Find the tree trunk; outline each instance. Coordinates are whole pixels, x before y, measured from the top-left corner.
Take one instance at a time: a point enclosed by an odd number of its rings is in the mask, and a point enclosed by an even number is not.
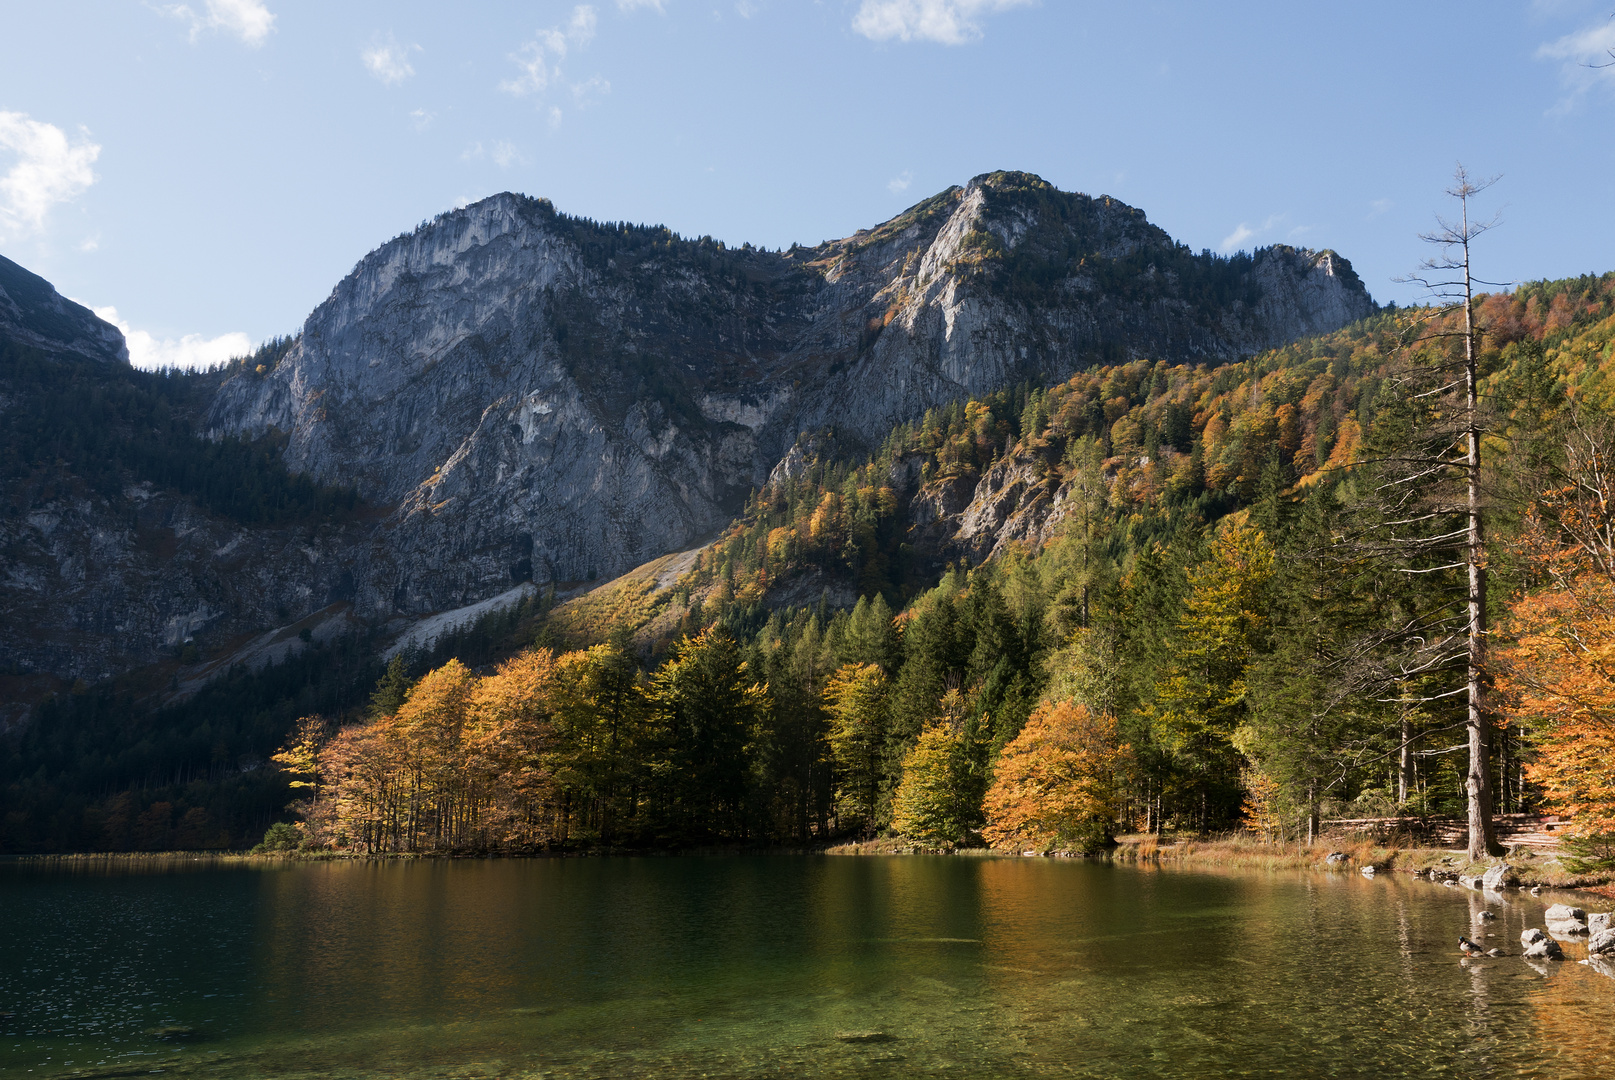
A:
[[[1483,674],[1485,638],[1486,586],[1480,492],[1480,441],[1478,399],[1478,364],[1473,317],[1473,301],[1468,238],[1467,199],[1463,205],[1464,223],[1463,269],[1467,427],[1465,467],[1467,507],[1467,711],[1469,754],[1467,783],[1468,807],[1468,855],[1473,861],[1500,853],[1495,836],[1490,770],[1490,728],[1483,701]]]
[[[1398,792],[1397,797],[1399,805],[1405,806],[1412,790],[1414,781],[1414,758],[1412,748],[1412,725],[1410,719],[1404,714],[1401,723],[1401,745],[1399,760]]]

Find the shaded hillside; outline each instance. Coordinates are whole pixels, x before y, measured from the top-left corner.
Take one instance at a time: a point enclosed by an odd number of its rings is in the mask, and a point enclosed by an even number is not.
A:
[[[358,503],[352,487],[324,485],[285,469],[282,438],[202,438],[196,423],[219,383],[210,373],[144,372],[129,366],[120,333],[15,264],[0,260],[0,540],[7,571],[0,579],[0,645],[6,675],[20,679],[0,701],[0,726],[26,714],[29,703],[56,679],[101,678],[178,653],[204,627],[233,634],[276,620],[307,601],[295,593],[308,587],[283,573],[278,587],[239,569],[272,561],[266,552],[306,544],[309,530],[332,529],[354,518]],[[292,344],[283,338],[260,349],[253,362],[272,365]]]

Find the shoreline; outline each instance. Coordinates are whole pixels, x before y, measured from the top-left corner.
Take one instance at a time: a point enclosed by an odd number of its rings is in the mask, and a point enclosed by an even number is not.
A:
[[[1114,849],[1094,854],[1051,848],[1017,851],[982,847],[932,847],[892,838],[847,842],[819,847],[695,847],[673,850],[591,850],[507,853],[406,852],[355,854],[334,851],[253,853],[239,851],[111,852],[46,853],[0,856],[0,863],[75,866],[96,864],[141,865],[215,864],[268,867],[308,863],[703,856],[756,854],[846,856],[891,855],[938,855],[1004,858],[1081,858],[1122,863],[1149,863],[1251,870],[1310,870],[1334,873],[1396,873],[1427,878],[1435,882],[1476,879],[1500,863],[1507,866],[1511,888],[1582,892],[1615,899],[1615,871],[1576,873],[1561,865],[1558,850],[1516,849],[1503,856],[1472,863],[1464,850],[1374,844],[1363,840],[1307,844],[1266,843],[1241,837],[1161,839],[1153,835],[1120,836]]]

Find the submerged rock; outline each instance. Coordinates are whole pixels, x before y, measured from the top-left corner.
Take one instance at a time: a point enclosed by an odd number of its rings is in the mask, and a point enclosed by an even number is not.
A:
[[[1549,906],[1544,915],[1550,932],[1557,936],[1569,936],[1589,933],[1586,912],[1582,909],[1560,904]]]
[[[1564,959],[1562,950],[1558,943],[1549,938],[1545,940],[1538,941],[1526,948],[1523,955],[1528,958],[1539,959],[1560,960]]]
[[[1496,920],[1496,914],[1489,910],[1481,910],[1474,915],[1474,921]]]
[[[885,1043],[895,1041],[895,1036],[885,1032],[873,1031],[856,1032],[852,1031],[843,1031],[834,1035],[837,1041],[848,1043],[865,1044]]]

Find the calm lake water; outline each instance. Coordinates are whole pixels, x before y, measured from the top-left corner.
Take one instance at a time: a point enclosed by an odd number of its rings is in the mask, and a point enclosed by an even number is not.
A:
[[[1483,895],[1392,876],[1204,873],[1042,859],[778,856],[243,866],[170,865],[156,870],[0,864],[0,1074],[41,1076],[173,1074],[230,1077],[1061,1077],[1409,1076],[1587,1078],[1615,1076],[1615,978],[1585,964],[1461,959],[1454,942],[1474,927],[1517,955],[1519,930],[1541,922],[1545,897]],[[1497,912],[1496,922],[1471,924],[1482,907]]]

